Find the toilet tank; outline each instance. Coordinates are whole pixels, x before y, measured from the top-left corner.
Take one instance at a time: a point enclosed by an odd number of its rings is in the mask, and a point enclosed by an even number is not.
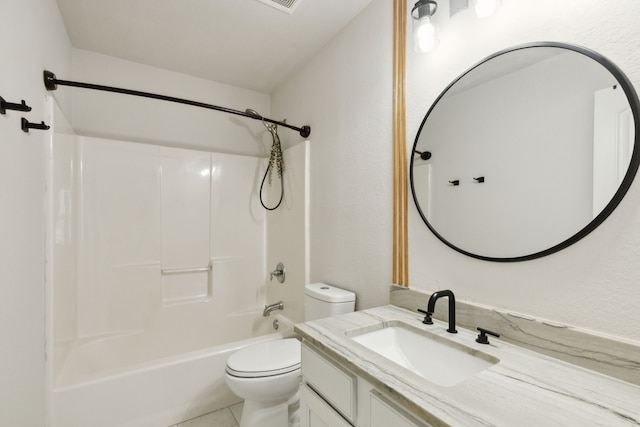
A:
[[[355,293],[348,291],[323,283],[306,284],[304,300],[305,321],[307,321],[353,312],[355,308]]]

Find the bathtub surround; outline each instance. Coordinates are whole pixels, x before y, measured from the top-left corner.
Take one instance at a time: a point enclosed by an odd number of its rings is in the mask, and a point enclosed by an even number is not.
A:
[[[52,269],[57,276],[54,285],[54,326],[57,313],[75,313],[76,319],[67,320],[66,331],[58,330],[65,338],[54,338],[54,342],[75,345],[74,340],[88,341],[100,338],[135,335],[144,332],[171,340],[176,351],[189,351],[183,330],[197,330],[204,319],[214,325],[226,318],[254,311],[257,316],[261,314],[264,299],[266,218],[254,191],[256,174],[261,171],[263,161],[259,158],[163,147],[120,141],[81,137],[69,148],[66,137],[52,145],[53,165],[51,191],[53,221],[52,240],[56,242],[51,255]],[[74,253],[77,259],[76,269],[68,268]],[[75,279],[75,289],[67,288]],[[59,259],[59,251],[64,252],[65,258]],[[74,301],[69,308],[66,301]],[[181,350],[179,342],[187,346]],[[55,287],[60,282],[65,288]]]
[[[638,385],[640,385],[640,343],[628,340],[622,340],[615,336],[610,336],[545,319],[536,318],[522,314],[457,299],[456,304],[456,317],[458,325],[473,331],[479,326],[501,334],[499,339],[537,352]],[[416,312],[420,309],[424,310],[432,292],[414,290],[392,285],[390,289],[390,304]],[[446,305],[436,306],[434,317],[447,322],[448,316]]]
[[[212,173],[216,160],[224,165],[215,167],[219,177],[223,179],[223,172],[217,171],[230,160],[219,159],[217,154],[165,147],[161,147],[159,152],[160,190],[160,218],[162,303],[166,305],[212,298],[216,270],[229,258],[225,251],[214,257],[210,252],[212,222],[210,216],[212,208],[219,209],[219,206],[211,206],[211,195],[220,183],[216,181]],[[155,219],[155,212],[146,216],[147,220]],[[250,234],[255,235],[262,231],[259,227]],[[249,170],[255,168],[255,164],[249,163]],[[114,200],[114,204],[118,204],[122,200]],[[148,190],[144,193],[154,193]]]

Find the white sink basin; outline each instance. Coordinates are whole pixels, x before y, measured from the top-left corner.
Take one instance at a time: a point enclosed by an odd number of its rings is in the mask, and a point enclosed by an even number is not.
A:
[[[471,348],[398,322],[374,331],[364,333],[351,337],[354,341],[434,383],[443,386],[453,386],[497,363],[499,359]]]

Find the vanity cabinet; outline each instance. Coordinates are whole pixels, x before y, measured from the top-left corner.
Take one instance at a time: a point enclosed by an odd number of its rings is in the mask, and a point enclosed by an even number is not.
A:
[[[426,423],[416,420],[409,412],[366,381],[335,362],[318,350],[303,341],[302,350],[302,382],[300,398],[301,420],[301,427],[431,427]]]

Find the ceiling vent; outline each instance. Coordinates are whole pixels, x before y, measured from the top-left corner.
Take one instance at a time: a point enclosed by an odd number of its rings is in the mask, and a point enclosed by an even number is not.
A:
[[[274,8],[292,15],[301,0],[258,0],[261,2]]]

